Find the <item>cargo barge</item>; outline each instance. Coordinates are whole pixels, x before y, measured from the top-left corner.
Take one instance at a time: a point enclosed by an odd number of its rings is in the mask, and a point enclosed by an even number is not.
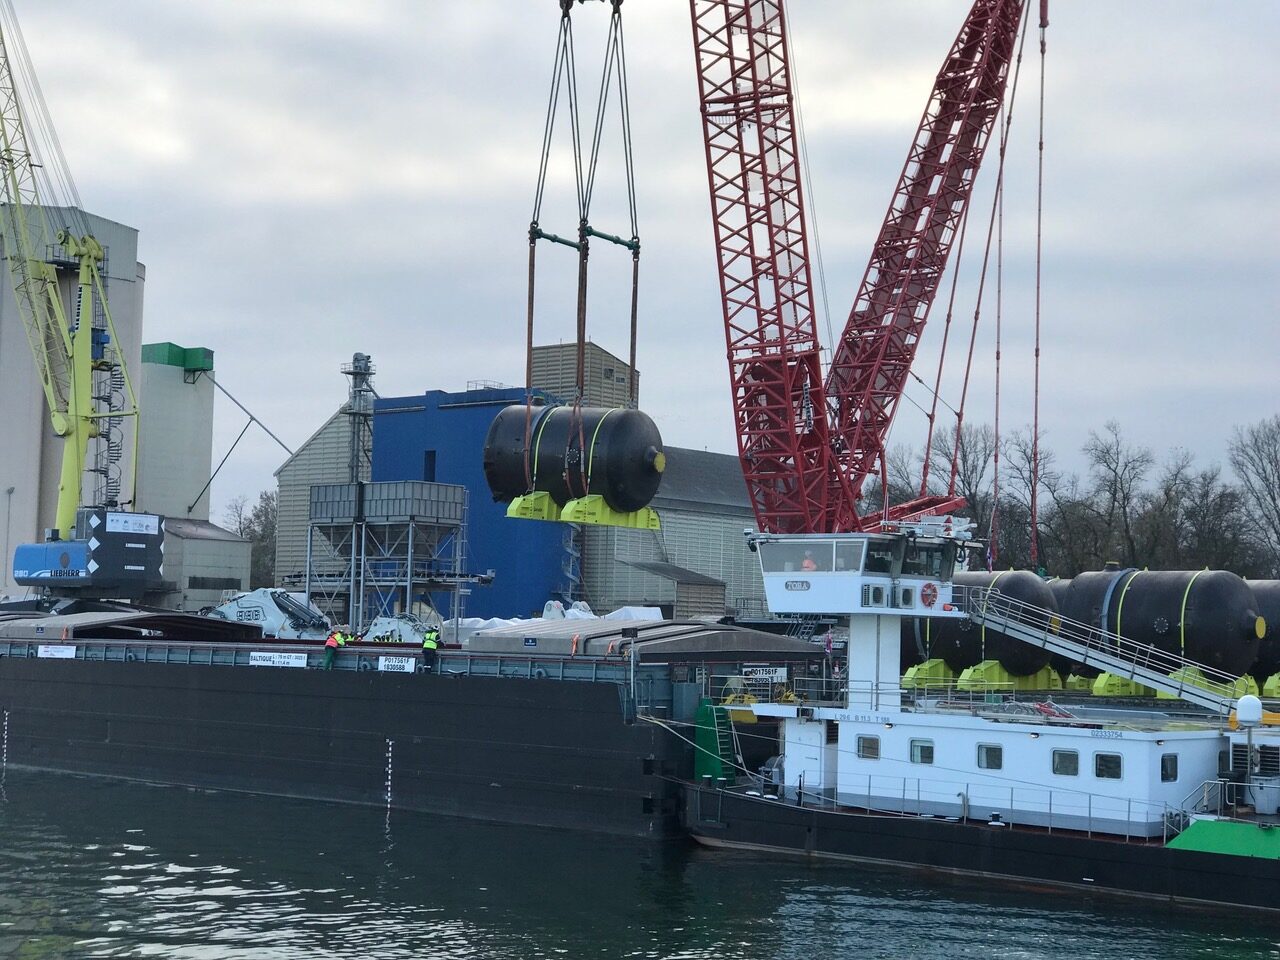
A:
[[[1280,714],[1266,712],[1259,697],[1241,694],[1235,674],[1182,656],[1177,638],[1222,620],[1220,655],[1248,665],[1257,654],[1266,626],[1246,588],[1239,604],[1191,604],[1191,587],[1180,574],[1149,576],[1174,583],[1181,612],[1166,620],[1154,604],[1142,612],[1168,644],[1134,642],[1105,623],[1084,623],[986,584],[963,585],[952,575],[960,543],[949,528],[933,523],[879,533],[836,535],[754,535],[750,546],[759,553],[770,608],[796,614],[837,616],[848,637],[849,672],[838,681],[800,678],[749,709],[780,724],[777,755],[759,772],[729,764],[709,740],[684,797],[685,824],[703,845],[842,859],[1028,886],[1090,891],[1220,908],[1280,911]],[[1172,699],[1128,706],[1087,704],[991,687],[968,694],[950,686],[906,688],[900,676],[903,616],[966,623],[988,648],[1018,647],[1026,670],[1039,669],[1052,656],[1150,688]],[[1199,576],[1218,595],[1231,588],[1226,576]],[[1036,586],[1032,595],[1052,605],[1051,593]]]
[[[17,613],[0,620],[0,709],[3,719],[4,765],[190,786],[376,805],[480,819],[660,839],[686,835],[680,822],[680,782],[692,774],[692,746],[654,723],[636,722],[637,715],[690,725],[703,692],[743,673],[743,662],[804,670],[815,660],[813,644],[740,629],[679,622],[535,621],[473,637],[464,647],[444,647],[428,673],[417,650],[391,644],[357,643],[340,650],[332,669],[325,671],[323,643],[264,640],[254,626],[190,615],[120,609],[45,616]]]

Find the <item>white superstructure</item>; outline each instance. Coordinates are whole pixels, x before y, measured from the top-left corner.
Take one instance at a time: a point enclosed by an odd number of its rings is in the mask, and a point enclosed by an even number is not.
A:
[[[1227,771],[1234,767],[1231,751],[1247,751],[1249,770],[1261,774],[1260,750],[1280,751],[1280,737],[1268,730],[1235,731],[1228,715],[1235,703],[1224,699],[1219,713],[1172,714],[1010,701],[999,695],[953,699],[954,693],[917,694],[906,704],[901,684],[900,617],[979,617],[974,598],[950,583],[957,559],[970,547],[959,524],[939,521],[881,532],[835,535],[750,535],[749,546],[759,554],[766,592],[773,612],[838,618],[848,637],[848,668],[833,679],[790,692],[784,701],[752,704],[756,716],[780,718],[780,786],[785,796],[810,802],[913,815],[956,817],[1138,837],[1160,837],[1186,818],[1224,805]],[[1273,812],[1280,803],[1280,777],[1256,776],[1232,798]],[[1058,637],[1063,621],[1047,610],[1033,612],[1034,629]]]

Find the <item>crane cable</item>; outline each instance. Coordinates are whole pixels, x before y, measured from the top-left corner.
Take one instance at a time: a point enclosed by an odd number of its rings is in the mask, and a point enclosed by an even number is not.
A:
[[[963,417],[971,375],[981,309],[994,234],[998,206],[1004,183],[1004,167],[1012,123],[1029,20],[1024,22],[1009,92],[1009,100],[999,144],[997,177],[976,296],[964,376],[955,429],[953,458],[949,489],[954,490],[958,471],[958,451],[963,439]]]
[[[570,434],[577,433],[577,450],[569,449],[565,464],[565,484],[571,496],[586,496],[590,486],[581,408],[584,401],[587,291],[590,238],[596,237],[629,249],[632,256],[632,284],[630,309],[629,402],[634,407],[637,402],[636,356],[638,316],[639,238],[629,100],[621,10],[622,0],[609,0],[612,11],[588,158],[584,164],[571,11],[575,0],[560,0],[561,15],[551,93],[549,97],[534,205],[528,235],[529,249],[526,348],[526,397],[525,464],[527,489],[534,489],[536,463],[531,461],[536,254],[537,241],[542,239],[576,249],[579,260],[577,293],[575,393]],[[617,79],[630,233],[630,240],[593,229],[589,219],[611,88]],[[578,233],[576,241],[542,231],[540,221],[562,82],[567,92],[578,211]],[[576,453],[577,493],[570,475],[570,460]]]
[[[1032,460],[1030,470],[1030,562],[1033,569],[1039,571],[1038,530],[1038,504],[1039,458],[1038,452],[1039,424],[1041,334],[1042,227],[1043,223],[1044,139],[1045,95],[1046,30],[1049,24],[1048,11],[1048,0],[1040,0],[1040,72],[1036,239],[1035,328],[1032,446]]]
[[[797,59],[794,55],[788,58],[792,96],[796,119],[796,130],[804,187],[803,195],[808,196],[807,214],[813,237],[813,251],[812,260],[816,267],[824,323],[827,339],[823,347],[834,354],[835,338],[832,324],[827,282],[825,272],[816,201],[805,129],[800,79],[797,64]],[[782,17],[785,44],[794,53],[796,46],[794,42],[789,17]]]
[[[534,490],[536,464],[532,457],[532,396],[536,261],[537,240],[545,239],[577,248],[577,244],[541,230],[540,219],[548,170],[551,144],[557,116],[562,84],[566,87],[571,129],[576,193],[580,221],[582,217],[582,176],[579,113],[571,14],[572,0],[561,0],[561,12],[551,86],[546,114],[535,197],[528,234],[528,276],[526,350],[526,414],[524,452],[524,462],[527,490]]]
[[[70,221],[66,225],[80,235],[91,234],[81,199],[55,127],[14,8],[11,0],[0,0],[0,22],[5,36],[12,39],[7,48],[15,82],[27,95],[18,99],[30,108],[25,111],[15,104],[32,131],[28,143],[34,173],[43,188],[40,192],[44,198],[39,215],[48,235],[45,241],[51,243],[56,232],[47,221],[47,206],[62,208],[64,217]]]
[[[987,555],[989,569],[994,569],[999,557],[999,522],[1000,460],[1001,370],[1002,346],[1004,197],[1004,154],[1002,149],[996,196],[996,296],[994,375],[994,420],[992,510],[989,530],[990,540]]]

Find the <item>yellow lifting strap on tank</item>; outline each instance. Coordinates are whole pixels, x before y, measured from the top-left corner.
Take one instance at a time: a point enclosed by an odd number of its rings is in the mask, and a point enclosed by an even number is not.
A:
[[[594,494],[567,502],[560,512],[560,519],[565,522],[619,527],[655,531],[661,528],[659,515],[652,509],[647,507],[628,513],[619,512],[610,507],[601,495]]]

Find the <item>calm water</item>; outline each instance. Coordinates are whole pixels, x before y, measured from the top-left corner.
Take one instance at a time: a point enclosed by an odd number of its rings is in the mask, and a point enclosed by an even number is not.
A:
[[[313,803],[9,771],[0,798],[0,957],[306,958],[564,958],[597,957],[712,958],[1006,958],[1280,958],[1280,922],[1191,915],[1072,897],[974,891],[967,884],[926,885],[898,872],[869,872],[862,868],[479,824]]]

